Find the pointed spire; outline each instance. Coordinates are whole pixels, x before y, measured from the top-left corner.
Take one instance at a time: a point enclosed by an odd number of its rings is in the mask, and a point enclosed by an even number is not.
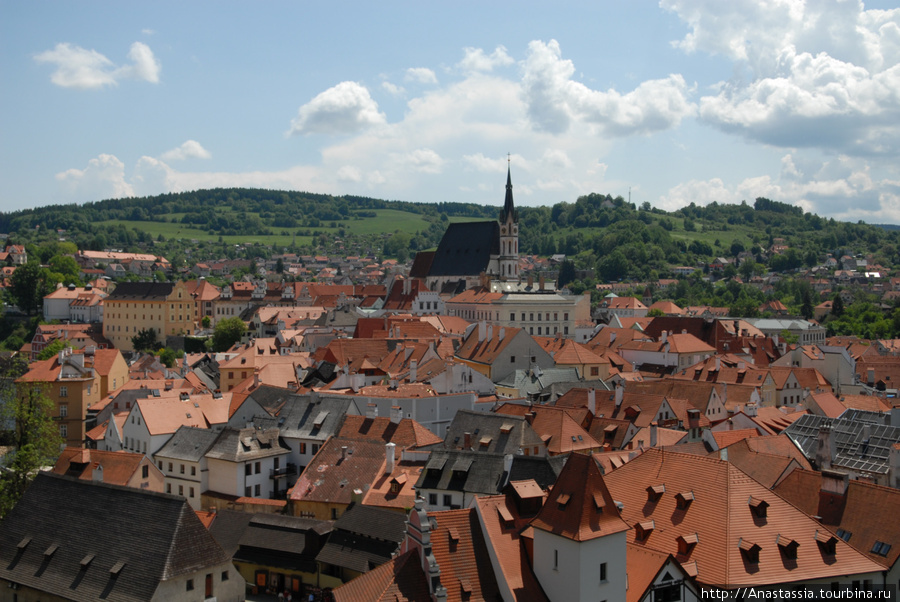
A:
[[[517,222],[517,214],[514,205],[511,178],[511,173],[509,163],[510,160],[508,156],[508,174],[506,188],[506,193],[504,207],[501,217],[500,222],[505,223],[511,217],[514,222]]]

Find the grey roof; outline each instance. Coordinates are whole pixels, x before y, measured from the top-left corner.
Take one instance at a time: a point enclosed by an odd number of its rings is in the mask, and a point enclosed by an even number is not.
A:
[[[808,459],[815,462],[818,436],[821,427],[827,425],[831,426],[836,445],[836,456],[832,460],[832,467],[885,475],[889,469],[889,456],[891,447],[900,441],[900,428],[838,418],[834,419],[815,415],[803,415],[783,431],[797,445]]]
[[[334,529],[315,560],[361,572],[367,571],[388,561],[397,550],[406,533],[406,514],[367,506],[352,504],[334,524]]]
[[[0,578],[69,600],[150,600],[161,582],[228,562],[229,558],[209,533],[183,497],[86,481],[40,472],[19,502],[0,525]]]
[[[492,255],[499,255],[499,224],[495,221],[465,222],[449,224],[434,255],[429,272],[429,276],[476,276],[487,269]]]
[[[227,427],[222,430],[214,443],[205,455],[207,458],[224,460],[234,462],[241,462],[286,454],[290,453],[291,449],[280,440],[278,429],[265,429],[252,427],[240,429]]]
[[[457,450],[436,450],[431,452],[429,459],[415,486],[417,490],[432,489],[491,495],[500,493],[510,480],[520,480],[533,479],[543,488],[548,488],[554,483],[567,457],[559,456],[552,458],[514,455],[510,473],[505,472],[505,455]]]
[[[496,383],[497,386],[515,388],[523,395],[530,398],[537,398],[548,387],[555,383],[575,382],[579,381],[578,373],[576,368],[558,368],[517,369]]]
[[[521,448],[531,448],[535,446],[544,446],[543,441],[523,417],[481,412],[470,410],[458,410],[448,428],[443,445],[436,445],[430,449],[464,449],[465,433],[470,433],[470,447],[473,451],[500,454],[517,454]]]
[[[345,397],[321,397],[314,401],[310,396],[288,395],[273,416],[254,417],[254,423],[263,428],[277,427],[283,437],[293,439],[325,440],[339,432],[343,417],[353,405],[353,413],[357,413],[352,399]],[[319,419],[321,423],[317,426]]]
[[[211,429],[201,428],[182,425],[154,456],[170,459],[199,462],[214,443],[219,436],[219,432]]]
[[[868,410],[854,409],[846,409],[839,417],[840,419],[882,425],[890,425],[890,413],[872,411]]]
[[[120,282],[109,295],[105,301],[127,300],[138,299],[144,301],[158,301],[165,300],[172,293],[175,284],[166,282]]]

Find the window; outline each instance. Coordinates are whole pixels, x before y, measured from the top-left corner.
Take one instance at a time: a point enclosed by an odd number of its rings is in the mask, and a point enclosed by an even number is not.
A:
[[[246,486],[245,489],[245,497],[251,497],[252,491],[251,487],[250,486]]]
[[[510,355],[510,363],[515,363],[516,359],[516,356],[512,355],[511,357]]]
[[[67,424],[60,424],[59,427],[59,432],[61,437],[66,438],[67,438]]]
[[[603,583],[607,581],[607,563],[604,562],[600,564],[600,582]]]
[[[245,476],[248,476],[252,474],[252,467],[250,464],[246,464],[245,467]]]
[[[191,476],[195,476],[196,474],[196,466],[191,466],[191,468],[190,472]]]
[[[880,556],[887,556],[892,546],[889,544],[880,541],[876,541],[871,551],[871,552]]]
[[[186,583],[186,591],[193,591],[194,587],[194,584],[193,579],[188,579]]]
[[[254,466],[255,472],[255,474],[260,474],[261,470],[261,462],[257,461]]]
[[[274,460],[274,469],[279,469],[279,462],[280,458],[279,457],[275,457]]]
[[[163,462],[161,461],[159,461],[158,464],[160,470],[162,471],[163,469]]]
[[[166,486],[166,492],[170,494],[172,493],[172,488],[171,483],[168,483]]]
[[[453,506],[452,505],[452,496],[447,494],[443,494],[443,505],[447,507]]]
[[[299,446],[299,453],[302,454],[306,454],[306,443],[300,443]]]
[[[149,465],[145,464],[142,467],[142,478],[145,479],[149,477]]]
[[[180,466],[180,474],[184,474],[185,472],[185,466],[186,465],[182,464]]]
[[[254,490],[254,494],[257,498],[258,497],[261,495],[261,488],[260,484],[256,484]]]
[[[59,414],[60,418],[66,418],[68,414],[68,405],[66,404],[60,404],[59,409]]]
[[[195,496],[195,492],[194,487],[190,487],[189,490],[189,494],[190,498],[194,498]]]
[[[226,570],[221,573],[221,581],[228,581],[229,579],[229,571]]]
[[[63,398],[67,397],[67,386],[60,386],[59,391],[59,397]]]
[[[313,455],[317,454],[319,450],[320,444],[312,444],[312,448],[311,450]]]
[[[432,493],[430,494],[429,495],[429,505],[433,506],[437,506],[437,502],[438,498],[436,493]]]
[[[553,570],[558,570],[559,566],[558,549],[554,549],[553,554]]]
[[[184,486],[180,485],[178,487],[178,494],[179,496],[183,496],[183,487]]]
[[[173,464],[174,463],[170,462],[168,464],[168,471],[169,473],[173,472]]]

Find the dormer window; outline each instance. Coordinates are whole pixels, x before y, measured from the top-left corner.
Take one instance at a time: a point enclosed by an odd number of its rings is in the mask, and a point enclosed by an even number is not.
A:
[[[558,495],[557,502],[561,508],[565,508],[570,499],[570,494],[565,493]]]
[[[749,506],[756,517],[761,518],[766,518],[767,514],[767,509],[769,505],[765,500],[758,499],[751,496],[748,501]]]
[[[889,552],[890,552],[892,545],[876,540],[876,542],[870,552],[880,556],[886,557]]]
[[[648,521],[640,522],[635,525],[636,539],[640,541],[645,541],[650,535],[655,528],[655,524],[653,520]]]
[[[687,510],[688,508],[694,500],[694,495],[692,491],[686,492],[681,492],[675,495],[676,505],[679,510]]]
[[[739,541],[739,548],[742,555],[746,562],[755,564],[759,562],[759,552],[762,548],[760,546],[748,540],[741,538]]]
[[[838,529],[837,532],[837,536],[847,543],[850,539],[852,535],[852,532],[847,531],[843,529]]]
[[[598,490],[593,493],[593,499],[595,507],[598,513],[602,513],[604,508],[606,504],[605,500],[603,496]]]
[[[695,533],[680,536],[676,539],[678,547],[678,553],[682,555],[689,555],[692,551],[694,547],[699,541],[699,537],[697,533]]]
[[[832,535],[827,531],[823,530],[817,530],[815,534],[815,539],[823,554],[830,555],[834,555],[836,552],[836,546],[837,538]]]
[[[798,542],[792,539],[779,534],[776,540],[780,550],[786,559],[791,560],[797,560],[797,550],[799,546]]]
[[[665,486],[662,484],[656,485],[648,486],[646,490],[648,494],[647,502],[657,502],[662,496],[665,492]]]

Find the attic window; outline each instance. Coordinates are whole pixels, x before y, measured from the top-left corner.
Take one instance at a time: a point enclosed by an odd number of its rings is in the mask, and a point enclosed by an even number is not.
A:
[[[509,510],[503,503],[497,506],[497,512],[499,516],[501,523],[505,528],[511,526],[514,520],[512,515]]]
[[[891,549],[892,545],[876,540],[870,552],[880,556],[887,556]]]
[[[749,563],[759,563],[759,552],[762,548],[758,545],[742,538],[739,541],[739,548],[744,559]]]
[[[488,447],[493,439],[489,436],[484,436],[486,437],[481,438],[479,442],[481,446]]]
[[[500,427],[500,432],[503,434],[508,434],[512,431],[513,427],[513,424],[509,423],[505,423]]]
[[[838,529],[837,532],[837,536],[847,543],[850,539],[852,535],[852,532],[847,531],[843,529]]]
[[[80,565],[82,569],[84,569],[88,567],[95,557],[95,555],[93,554],[88,554],[80,561]]]
[[[776,541],[780,550],[784,555],[786,559],[793,560],[797,560],[797,549],[799,546],[798,542],[788,537],[784,537],[779,534]]]
[[[449,537],[452,542],[458,542],[460,538],[457,529],[454,527],[450,527],[448,531],[448,533]]]
[[[834,555],[836,551],[836,545],[837,539],[827,531],[821,530],[817,530],[815,534],[815,539],[822,552],[827,555]]]
[[[59,544],[53,543],[45,550],[44,555],[46,557],[52,557],[59,547]]]
[[[109,571],[112,576],[118,576],[126,564],[125,561],[119,561],[111,567]]]
[[[682,555],[689,555],[695,546],[699,541],[699,537],[696,532],[688,535],[682,535],[677,538],[676,539],[678,546],[678,553]]]
[[[598,512],[602,512],[606,504],[605,500],[602,494],[598,491],[594,491],[593,496],[594,504]]]
[[[677,508],[681,510],[687,510],[690,505],[694,500],[694,496],[692,491],[687,492],[681,492],[675,495]]]
[[[765,500],[758,499],[751,496],[748,501],[750,507],[755,516],[762,518],[765,518],[767,515],[767,509],[769,505]]]
[[[653,520],[648,521],[640,522],[635,525],[636,538],[641,541],[645,541],[650,535],[655,528],[655,524]]]
[[[558,495],[557,502],[560,506],[565,507],[568,502],[570,499],[570,494],[565,493]]]
[[[21,540],[17,545],[17,549],[21,551],[25,549],[29,544],[32,540],[32,536],[27,536]]]
[[[464,579],[460,579],[460,588],[462,592],[468,595],[472,593],[472,587],[468,580],[463,578]]]
[[[648,486],[646,490],[648,494],[648,498],[647,498],[649,502],[657,502],[661,497],[665,491],[665,486],[662,484],[656,485]]]

